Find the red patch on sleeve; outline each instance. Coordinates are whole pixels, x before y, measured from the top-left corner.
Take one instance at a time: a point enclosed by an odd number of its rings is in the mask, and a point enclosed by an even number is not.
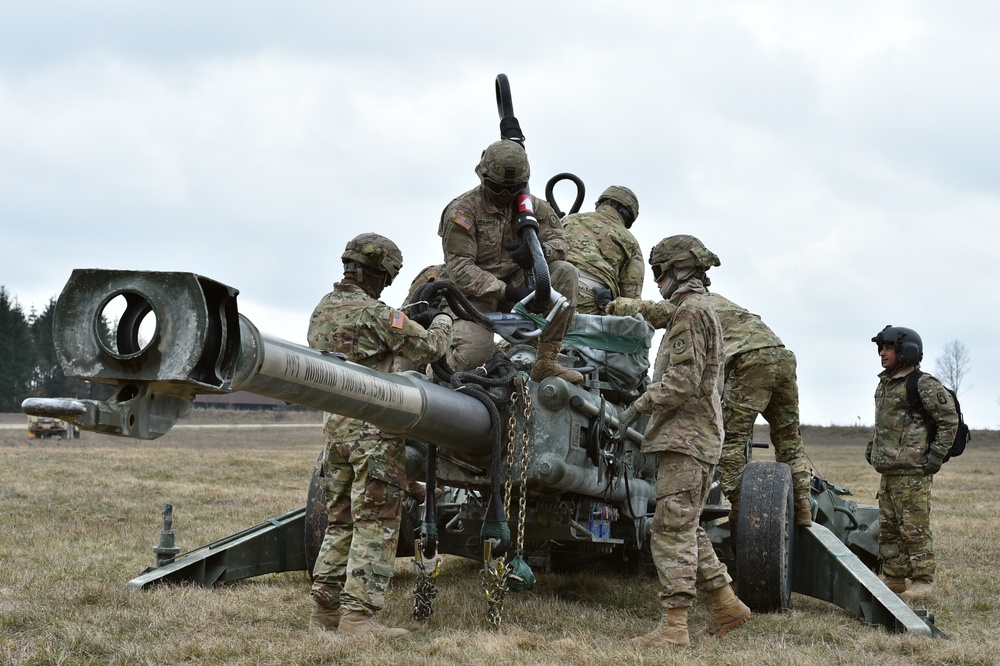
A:
[[[404,315],[402,311],[398,310],[393,310],[391,318],[391,328],[402,329],[404,326]]]
[[[472,220],[467,217],[463,215],[459,214],[454,218],[454,223],[461,227],[467,231],[471,230],[474,224]]]

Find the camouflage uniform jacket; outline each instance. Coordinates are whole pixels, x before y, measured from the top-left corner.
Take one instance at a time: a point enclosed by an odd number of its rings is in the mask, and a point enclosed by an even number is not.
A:
[[[519,240],[514,235],[513,225],[518,213],[513,203],[507,210],[498,209],[485,195],[483,186],[479,186],[452,200],[443,211],[438,232],[442,239],[448,280],[470,298],[498,302],[504,301],[505,283],[523,284],[523,270],[514,263],[504,245]],[[530,196],[539,225],[537,234],[548,262],[565,259],[568,247],[561,222],[548,202]]]
[[[753,350],[784,346],[779,337],[756,315],[735,303],[716,293],[709,293],[708,297],[722,325],[725,354],[727,362],[740,354]]]
[[[323,297],[312,314],[307,335],[308,346],[326,351],[344,353],[349,361],[383,372],[393,371],[397,361],[403,358],[417,364],[425,364],[440,358],[450,346],[452,323],[449,317],[436,317],[427,330],[397,310],[368,295],[358,284],[346,280],[334,284],[333,291]],[[372,424],[332,414],[327,417],[326,430],[328,438],[340,440],[383,437],[382,433]]]
[[[654,368],[653,380],[634,404],[638,412],[651,414],[642,445],[643,452],[671,451],[686,454],[713,465],[718,463],[723,443],[723,422],[721,400],[723,389],[723,365],[724,359],[721,327],[706,294],[686,293],[678,297],[668,331],[661,341]]]
[[[906,387],[906,378],[915,369],[911,366],[904,366],[894,371],[886,370],[879,374],[879,383],[875,393],[876,412],[872,451],[872,465],[877,472],[886,475],[914,475],[923,474],[922,465],[930,448],[943,458],[947,453],[955,437],[959,421],[953,399],[938,379],[925,373],[919,379],[917,385],[918,394],[928,413],[938,425],[935,440],[930,443],[928,429],[921,415],[910,410]]]
[[[624,225],[618,212],[609,206],[601,206],[597,211],[570,215],[562,221],[569,247],[567,260],[581,270],[593,275],[611,289],[612,297],[639,298],[642,289],[644,276],[644,261],[638,242]]]

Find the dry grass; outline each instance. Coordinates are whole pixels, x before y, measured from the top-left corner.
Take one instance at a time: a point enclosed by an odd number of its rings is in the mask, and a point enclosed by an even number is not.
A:
[[[306,422],[303,427],[178,428],[156,442],[139,442],[85,433],[80,441],[33,441],[20,430],[0,430],[0,516],[0,663],[7,664],[574,664],[866,664],[994,664],[1000,651],[1000,621],[994,611],[1000,588],[994,573],[1000,561],[996,536],[1000,531],[996,470],[1000,468],[1000,432],[978,432],[967,455],[946,465],[935,484],[934,520],[940,566],[936,596],[930,604],[950,641],[887,634],[864,626],[832,605],[796,595],[789,614],[760,616],[721,640],[704,642],[683,653],[638,649],[625,640],[650,629],[658,618],[655,579],[588,572],[562,575],[542,574],[531,592],[508,595],[501,629],[487,626],[477,563],[455,558],[446,560],[433,617],[425,627],[410,618],[410,594],[415,578],[410,561],[400,558],[384,622],[413,629],[414,637],[386,645],[363,639],[330,640],[308,634],[308,582],[304,571],[266,576],[218,588],[162,587],[142,592],[127,592],[124,584],[152,563],[163,504],[173,503],[179,547],[190,549],[302,505],[321,439],[318,414],[281,415],[282,422]],[[864,428],[804,428],[808,453],[820,475],[852,489],[858,502],[873,504],[878,478],[863,462]],[[204,421],[249,421],[237,413],[197,414]],[[691,617],[695,628],[707,622],[707,602],[700,598]],[[21,422],[21,415],[3,415],[0,422]]]

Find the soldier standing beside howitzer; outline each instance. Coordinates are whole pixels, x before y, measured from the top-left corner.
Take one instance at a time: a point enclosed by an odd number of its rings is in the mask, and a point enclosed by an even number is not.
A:
[[[668,332],[660,343],[652,380],[644,392],[620,417],[622,431],[637,420],[640,414],[651,414],[640,450],[657,453],[656,506],[651,527],[651,549],[661,587],[659,598],[665,614],[655,630],[633,640],[647,646],[689,646],[688,613],[699,588],[712,596],[714,613],[711,623],[695,636],[723,635],[746,622],[752,613],[734,594],[726,566],[720,562],[706,533],[699,520],[722,449],[723,429],[721,401],[724,357],[721,327],[707,297],[707,270],[720,261],[695,237],[684,235],[665,238],[653,248],[649,259],[660,294],[673,305],[668,324]]]
[[[595,290],[609,290],[609,298],[640,298],[644,275],[644,263],[639,244],[629,230],[638,216],[639,208],[636,196],[628,187],[610,186],[602,193],[596,203],[596,210],[592,212],[572,214],[563,219],[563,225],[569,248],[567,258],[579,271],[579,287],[577,313],[599,315],[604,314],[595,298]]]
[[[480,312],[509,311],[514,304],[528,296],[532,291],[525,285],[524,271],[533,268],[531,249],[514,236],[514,223],[518,214],[515,204],[517,195],[527,187],[530,169],[525,149],[513,140],[501,140],[487,146],[475,171],[481,180],[480,185],[452,200],[443,211],[438,232],[442,239],[445,262],[445,279],[460,290]],[[565,260],[567,245],[560,220],[547,202],[531,195],[531,202],[538,220],[537,234],[549,269],[551,287],[568,299],[570,307],[560,310],[539,338],[536,361],[531,369],[531,377],[535,382],[554,375],[577,385],[583,382],[582,374],[558,364],[557,357],[575,309],[579,279],[577,269]],[[471,321],[459,320],[455,323],[454,343],[448,357],[449,364],[456,370],[468,370],[484,364],[494,355],[493,332]]]
[[[328,413],[324,428],[326,444],[321,472],[326,498],[328,525],[314,568],[311,596],[315,603],[309,625],[312,631],[397,638],[408,634],[407,629],[382,627],[372,616],[384,606],[396,553],[406,482],[405,439],[388,436],[370,423]],[[441,357],[452,342],[452,318],[433,308],[411,318],[377,299],[397,275],[402,265],[402,254],[391,240],[373,233],[362,234],[350,240],[343,255],[344,277],[317,305],[311,318],[307,336],[310,347],[343,354],[351,361],[382,372],[398,371],[400,362],[429,363]]]
[[[770,437],[777,461],[788,465],[792,476],[796,525],[811,526],[810,479],[800,429],[798,392],[795,355],[759,317],[717,293],[708,292],[707,297],[721,323],[725,356],[725,388],[723,393],[724,441],[718,469],[722,489],[731,506],[730,521],[731,529],[736,526],[743,474],[747,463],[746,446],[752,440],[754,423],[760,413],[770,426]],[[630,315],[639,312],[656,327],[663,328],[673,306],[664,303],[645,305],[643,301],[610,300],[610,293],[600,292],[596,295],[609,314]]]
[[[954,400],[938,379],[924,372],[917,379],[917,394],[927,413],[937,426],[933,440],[922,415],[912,411],[907,393],[907,377],[917,370],[923,355],[921,337],[910,328],[887,326],[871,340],[876,343],[883,368],[875,394],[875,426],[872,439],[867,444],[866,459],[881,476],[878,494],[880,515],[879,534],[879,550],[886,586],[908,601],[930,597],[936,567],[930,521],[930,499],[933,476],[939,470],[955,438],[960,421]],[[912,581],[911,588],[906,587],[907,577]]]

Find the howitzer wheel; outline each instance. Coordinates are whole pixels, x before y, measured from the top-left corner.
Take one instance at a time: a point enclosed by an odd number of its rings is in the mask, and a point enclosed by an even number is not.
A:
[[[769,612],[787,610],[791,603],[792,557],[794,541],[794,505],[791,472],[786,464],[773,462],[751,462],[745,467],[740,495],[736,551],[739,597],[755,612]]]
[[[306,503],[304,544],[306,563],[311,574],[324,538],[328,523],[328,517],[326,506],[325,490],[320,472],[325,451],[321,451],[316,463],[311,479]],[[401,519],[400,534],[397,550],[397,557],[413,556],[416,533],[421,524],[420,515],[420,505],[414,498],[407,498],[404,503]]]

